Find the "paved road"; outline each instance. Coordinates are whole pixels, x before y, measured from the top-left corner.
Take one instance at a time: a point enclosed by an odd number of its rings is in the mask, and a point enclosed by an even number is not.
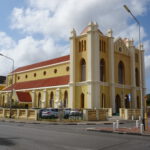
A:
[[[87,126],[88,127],[100,126],[102,125],[59,125],[37,124],[32,124],[4,122],[0,122],[0,150],[131,150],[150,150],[150,137],[139,136],[127,135],[123,135],[107,133],[103,133],[86,131]]]

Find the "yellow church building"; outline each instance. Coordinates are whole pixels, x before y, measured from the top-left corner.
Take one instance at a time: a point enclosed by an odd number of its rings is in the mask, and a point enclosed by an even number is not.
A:
[[[144,66],[144,54],[143,45],[141,44],[139,48],[134,46],[134,41],[126,38],[114,38],[112,30],[108,30],[105,36],[98,28],[98,24],[94,22],[90,22],[86,28],[82,31],[80,35],[77,35],[75,29],[71,30],[70,41],[70,55],[65,56],[29,65],[18,68],[7,76],[7,87],[0,92],[0,105],[3,106],[9,103],[11,94],[13,91],[13,98],[12,103],[16,102],[26,104],[30,107],[35,108],[35,107],[40,108],[52,107],[57,108],[61,106],[64,108],[98,109],[101,108],[112,108],[113,113],[118,113],[120,108],[141,108],[141,99],[144,100],[145,89]]]

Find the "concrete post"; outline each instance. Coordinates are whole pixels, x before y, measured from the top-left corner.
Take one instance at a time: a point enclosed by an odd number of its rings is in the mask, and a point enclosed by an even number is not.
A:
[[[85,109],[83,111],[83,120],[88,121],[88,111],[89,110]]]

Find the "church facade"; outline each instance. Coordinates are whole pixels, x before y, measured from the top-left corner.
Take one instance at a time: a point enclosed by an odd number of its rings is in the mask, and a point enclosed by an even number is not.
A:
[[[70,39],[70,55],[64,56],[57,58],[22,67],[15,70],[7,76],[7,87],[0,92],[0,105],[3,106],[9,103],[11,94],[13,93],[13,103],[15,102],[28,104],[29,107],[36,107],[41,108],[52,107],[59,108],[57,107],[70,108],[89,109],[112,108],[113,113],[118,113],[120,108],[140,108],[145,93],[144,62],[144,52],[142,43],[139,48],[134,46],[134,42],[133,40],[118,38],[114,38],[112,30],[109,30],[105,36],[99,29],[97,23],[90,22],[86,28],[78,36],[74,28],[71,32]]]

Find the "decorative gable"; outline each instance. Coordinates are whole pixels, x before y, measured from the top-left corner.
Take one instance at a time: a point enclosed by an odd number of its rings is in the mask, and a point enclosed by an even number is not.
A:
[[[129,51],[126,45],[125,44],[126,41],[125,41],[120,38],[119,38],[115,40],[114,47],[114,51],[120,53],[128,55],[129,53]]]

